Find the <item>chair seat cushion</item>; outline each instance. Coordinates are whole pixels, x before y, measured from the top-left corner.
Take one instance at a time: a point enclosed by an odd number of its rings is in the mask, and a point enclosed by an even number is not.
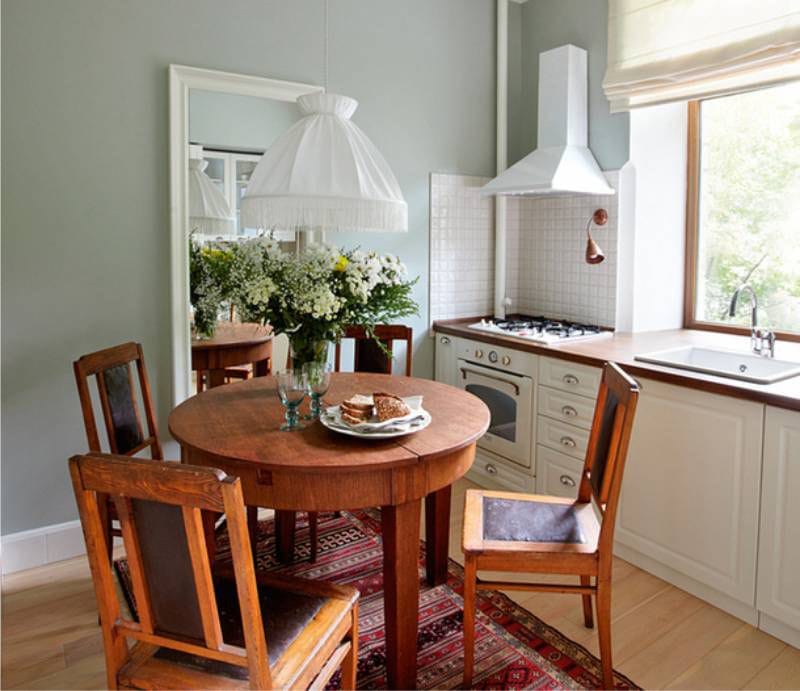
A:
[[[483,536],[485,540],[565,543],[585,543],[586,540],[575,512],[574,505],[483,496]]]
[[[259,586],[259,597],[269,657],[270,667],[276,662],[287,648],[317,614],[328,598]],[[235,584],[233,580],[219,579],[215,587],[221,627],[224,643],[244,647],[245,643]],[[162,647],[154,656],[204,672],[244,679],[248,677],[248,669]]]

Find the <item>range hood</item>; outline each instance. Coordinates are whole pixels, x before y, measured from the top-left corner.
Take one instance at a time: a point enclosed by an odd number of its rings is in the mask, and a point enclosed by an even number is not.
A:
[[[609,185],[587,145],[587,52],[573,45],[564,45],[540,54],[538,97],[538,148],[507,169],[483,187],[481,192],[484,196],[499,195],[554,195],[575,194],[608,195],[616,193]]]

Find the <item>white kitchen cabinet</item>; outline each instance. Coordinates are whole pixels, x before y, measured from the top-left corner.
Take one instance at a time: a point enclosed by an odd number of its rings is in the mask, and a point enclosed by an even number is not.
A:
[[[761,614],[761,628],[781,637],[796,646],[800,646],[800,412],[792,411],[766,406],[762,484],[761,515],[761,531],[759,545],[757,606]],[[782,630],[783,626],[794,629],[794,634]]]
[[[643,379],[622,490],[616,535],[620,556],[750,621],[755,621],[755,599],[762,441],[764,408],[761,404]]]
[[[434,376],[435,380],[457,387],[457,338],[446,334],[435,333],[435,372]]]
[[[584,461],[566,455],[558,451],[539,445],[537,449],[537,493],[572,498],[577,498]]]

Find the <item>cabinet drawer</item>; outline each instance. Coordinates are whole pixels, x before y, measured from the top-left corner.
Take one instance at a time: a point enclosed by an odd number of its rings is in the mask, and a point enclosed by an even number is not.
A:
[[[467,474],[468,478],[482,486],[493,489],[506,489],[512,491],[535,492],[535,480],[532,470],[524,471],[507,460],[496,456],[479,448],[474,462]]]
[[[595,398],[597,395],[602,372],[600,368],[574,363],[568,361],[541,357],[539,363],[539,382],[544,385],[561,390]]]
[[[595,403],[593,399],[561,391],[544,386],[538,386],[539,395],[538,412],[543,415],[588,430],[591,426]]]
[[[572,498],[577,497],[583,466],[582,462],[549,448],[539,445],[537,449],[537,493]]]
[[[537,420],[537,442],[541,444],[583,461],[585,457],[589,436],[589,431],[540,415]]]

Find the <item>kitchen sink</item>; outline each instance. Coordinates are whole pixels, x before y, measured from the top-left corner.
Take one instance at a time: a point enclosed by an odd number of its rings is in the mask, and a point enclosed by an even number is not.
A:
[[[800,362],[786,361],[762,357],[748,353],[691,346],[683,347],[636,355],[634,360],[699,372],[759,384],[769,384],[800,375]]]

